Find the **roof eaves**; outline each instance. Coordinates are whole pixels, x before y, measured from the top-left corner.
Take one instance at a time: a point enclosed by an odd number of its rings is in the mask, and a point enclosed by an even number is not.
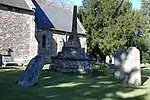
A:
[[[26,3],[31,10],[36,9],[35,5],[34,5],[32,0],[25,0]]]
[[[10,5],[2,4],[0,4],[0,5],[5,6],[12,7],[18,9],[25,10],[31,12],[33,11],[33,9],[29,9],[18,7]]]
[[[73,32],[69,32],[61,30],[60,30],[53,28],[51,28],[51,31],[56,31],[60,32],[67,33],[71,34]],[[82,35],[87,35],[82,33],[77,33],[77,34]]]

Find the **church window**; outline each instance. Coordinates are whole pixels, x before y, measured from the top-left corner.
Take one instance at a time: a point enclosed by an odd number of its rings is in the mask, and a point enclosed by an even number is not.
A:
[[[42,40],[42,48],[45,48],[46,46],[46,37],[47,36],[43,35]]]

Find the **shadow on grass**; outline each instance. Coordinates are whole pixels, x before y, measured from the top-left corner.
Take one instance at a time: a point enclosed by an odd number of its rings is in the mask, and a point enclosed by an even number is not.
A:
[[[118,92],[125,93],[131,92],[135,90],[140,88],[132,86],[129,86],[121,84],[116,83],[110,79],[106,76],[98,76],[96,77],[88,75],[85,76],[79,75],[65,74],[53,72],[49,70],[43,70],[42,74],[40,75],[39,80],[36,86],[30,87],[21,87],[19,86],[15,83],[20,77],[22,70],[18,69],[14,70],[0,71],[0,90],[1,88],[0,96],[2,100],[50,100],[105,100],[118,100],[123,99],[122,96],[117,94]],[[127,97],[125,98],[128,100],[132,99],[140,100],[144,100],[142,99],[144,95],[139,95],[141,96]]]
[[[150,76],[150,69],[146,68],[141,70],[142,75],[146,76]]]
[[[142,85],[150,78],[148,76],[142,76]]]
[[[147,67],[141,69],[142,81],[142,86],[146,81],[147,83],[148,78],[149,80],[150,74],[150,69]]]
[[[47,91],[51,91],[48,93],[54,93],[55,97],[53,97],[49,96],[49,99],[59,100],[59,99],[64,97],[68,97],[68,99],[67,100],[103,100],[101,99],[117,100],[124,99],[119,95],[117,95],[117,92],[127,93],[135,90],[136,89],[142,89],[134,86],[123,85],[116,83],[110,79],[108,78],[110,77],[104,76],[93,77],[89,76],[80,76],[64,74],[59,73],[49,72],[49,74],[54,75],[50,77],[46,76],[47,74],[46,70],[45,70],[42,75],[47,78],[47,80],[45,78],[43,79],[42,76],[40,80],[43,80],[42,81],[39,81],[39,85],[42,84],[45,86],[42,88],[49,90]],[[138,98],[138,94],[136,97],[124,97],[127,99],[131,99],[136,98],[137,100],[141,100],[145,94],[144,95],[140,95]],[[62,91],[62,92],[58,97],[57,92]],[[48,80],[49,80],[49,82],[45,82],[43,81],[47,81]],[[55,95],[54,91],[57,91]],[[66,100],[65,98],[64,100]]]

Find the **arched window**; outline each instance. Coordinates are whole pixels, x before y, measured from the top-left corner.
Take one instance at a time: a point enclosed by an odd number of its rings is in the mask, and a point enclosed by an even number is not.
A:
[[[45,48],[46,46],[46,36],[44,34],[42,37],[42,48]]]

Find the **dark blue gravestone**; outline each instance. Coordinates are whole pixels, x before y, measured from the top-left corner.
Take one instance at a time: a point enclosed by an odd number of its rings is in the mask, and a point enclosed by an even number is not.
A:
[[[30,61],[22,75],[21,79],[18,81],[18,84],[22,86],[32,86],[36,84],[38,80],[38,78],[40,74],[42,71],[42,69],[44,65],[44,57],[38,55],[36,56],[30,60]]]

